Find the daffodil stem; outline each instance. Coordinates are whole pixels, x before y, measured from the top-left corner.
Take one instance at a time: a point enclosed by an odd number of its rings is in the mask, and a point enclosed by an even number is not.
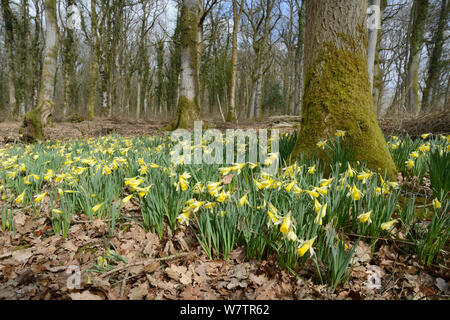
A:
[[[323,281],[320,270],[317,260],[317,258],[315,255],[314,260],[314,261],[316,265],[318,272],[318,273],[320,280],[321,284],[323,284]]]

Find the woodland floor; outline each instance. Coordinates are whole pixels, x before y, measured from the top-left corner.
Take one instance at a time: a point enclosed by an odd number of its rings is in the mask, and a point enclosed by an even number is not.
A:
[[[15,214],[17,235],[0,231],[0,299],[195,299],[360,299],[448,299],[450,295],[449,283],[450,279],[448,256],[437,266],[428,269],[420,266],[415,255],[406,254],[399,243],[393,241],[378,240],[381,245],[371,258],[369,245],[360,240],[355,253],[353,270],[349,281],[334,292],[325,284],[320,284],[315,265],[306,265],[301,269],[296,270],[296,275],[281,270],[275,256],[262,261],[245,261],[245,248],[241,247],[231,252],[229,261],[209,260],[198,245],[190,229],[182,226],[173,235],[167,227],[162,239],[152,232],[147,233],[136,223],[140,218],[139,205],[130,201],[122,213],[122,218],[116,225],[114,236],[108,236],[107,224],[100,220],[89,221],[88,216],[75,216],[67,239],[53,235],[49,210],[42,210],[37,217],[31,206]],[[48,139],[59,140],[95,137],[112,134],[127,136],[160,134],[158,130],[166,123],[154,122],[132,122],[97,121],[75,123],[67,122],[57,123],[46,130]],[[81,289],[67,289],[67,268],[71,265],[79,266],[83,272],[91,269],[110,244],[114,245],[120,255],[128,259],[128,264],[121,262],[114,266],[113,270],[106,273],[82,272]],[[0,146],[18,140],[18,123],[0,123]],[[373,265],[381,268],[381,289],[368,289],[366,283]]]

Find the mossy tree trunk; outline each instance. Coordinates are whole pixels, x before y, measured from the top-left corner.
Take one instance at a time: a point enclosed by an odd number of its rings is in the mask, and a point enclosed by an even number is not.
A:
[[[54,109],[54,104],[53,97],[55,76],[57,67],[58,45],[58,30],[56,10],[56,0],[45,0],[44,7],[45,9],[46,25],[45,35],[46,37],[44,53],[44,61],[41,78],[41,85],[39,93],[37,107],[27,112],[24,117],[22,131],[25,138],[30,141],[34,141],[43,139],[43,129]]]
[[[410,46],[406,86],[407,93],[406,94],[406,103],[407,111],[412,114],[418,114],[420,110],[419,97],[419,80],[418,82],[419,72],[420,58],[424,36],[425,22],[427,15],[429,3],[429,0],[414,0],[411,13],[411,32],[409,46]]]
[[[373,110],[373,103],[368,76],[367,63],[367,32],[365,24],[367,1],[359,1],[338,0],[334,1],[322,0],[306,1],[305,64],[306,76],[301,125],[299,137],[292,154],[292,159],[296,159],[302,153],[309,157],[314,153],[319,151],[316,144],[319,140],[334,135],[335,130],[345,130],[347,142],[353,147],[357,158],[367,162],[368,166],[375,170],[381,169],[382,174],[386,171],[390,175],[395,174],[396,168]],[[325,161],[325,154],[319,153],[320,158]]]
[[[195,120],[199,120],[200,118],[198,69],[199,67],[198,44],[199,39],[198,35],[199,17],[199,5],[198,0],[183,0],[181,7],[181,61],[180,82],[179,97],[175,119],[172,122],[166,129],[171,130],[178,128],[193,128]]]

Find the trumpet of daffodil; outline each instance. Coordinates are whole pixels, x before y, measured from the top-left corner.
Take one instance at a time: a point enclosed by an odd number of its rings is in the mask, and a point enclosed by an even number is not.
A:
[[[27,180],[25,176],[23,179],[23,182],[27,185],[31,185],[32,183],[28,180]]]
[[[8,172],[7,177],[10,179],[14,179],[17,174],[17,171],[11,171],[13,172]]]
[[[74,172],[76,175],[80,175],[84,173],[88,168],[86,167],[77,167]]]
[[[259,165],[251,162],[248,163],[250,169],[253,169],[257,167]]]
[[[328,191],[327,187],[325,186],[323,187],[315,187],[314,190],[316,192],[318,192],[323,195],[327,195]]]
[[[19,203],[23,202],[24,197],[25,193],[25,191],[23,191],[15,200],[16,203],[21,204]]]
[[[160,167],[160,166],[154,163],[151,163],[150,166],[150,168],[155,169]]]
[[[44,176],[44,180],[47,181],[51,181],[51,180],[54,175],[54,171],[52,169],[48,169],[45,175]]]
[[[94,213],[98,211],[104,204],[104,202],[99,204],[98,204],[93,207],[92,208],[92,212],[94,212]]]
[[[441,204],[437,198],[435,198],[432,202],[434,208],[437,209],[441,208]]]
[[[129,195],[123,199],[122,198],[122,203],[125,204],[129,202],[133,196],[132,194],[130,195]]]
[[[136,187],[138,187],[143,181],[143,179],[141,178],[136,177],[132,178],[125,178],[125,186],[127,186],[131,189],[130,190],[134,191]]]
[[[361,192],[360,191],[356,186],[354,183],[352,188],[351,186],[350,192],[346,195],[348,196],[352,196],[353,200],[357,201],[360,200],[361,196]]]
[[[280,232],[284,234],[288,234],[291,229],[293,225],[290,211],[283,219],[280,228]]]
[[[301,187],[295,186],[294,185],[293,192],[293,193],[297,195],[301,195],[303,193],[303,189],[299,188]]]
[[[368,211],[368,212],[361,214],[357,217],[360,221],[360,222],[365,223],[371,224],[370,223],[372,222],[370,217],[372,212],[373,211]]]
[[[242,169],[245,167],[246,163],[245,162],[240,164],[235,164],[232,168],[231,166],[232,171],[237,173],[239,175]]]
[[[360,180],[362,180],[362,183],[365,184],[367,180],[368,179],[373,175],[371,174],[373,173],[369,172],[362,171],[361,173],[357,175],[357,179]]]
[[[288,184],[285,188],[286,191],[288,192],[292,191],[291,190],[294,186],[296,181],[294,180]]]
[[[229,191],[227,192],[223,191],[219,193],[217,197],[217,201],[220,203],[222,203],[226,201],[230,197],[230,193]]]
[[[207,202],[203,207],[206,209],[210,209],[212,210],[217,204],[216,202]]]
[[[184,224],[188,226],[189,225],[189,221],[190,211],[184,211],[183,209],[183,213],[179,215],[178,215],[177,219],[180,224]]]
[[[233,167],[221,167],[223,168],[219,168],[219,170],[224,176],[229,174],[231,172],[232,168]]]
[[[58,209],[53,209],[52,212],[58,214],[63,214],[63,211],[62,211]]]
[[[144,188],[138,187],[135,188],[135,189],[138,193],[138,194],[141,198],[145,196],[153,185],[150,185]]]
[[[383,230],[387,230],[389,231],[393,227],[395,223],[397,223],[398,220],[396,219],[389,221],[381,224],[381,229]]]
[[[308,169],[308,173],[310,174],[314,174],[314,173],[316,169],[314,164],[312,167],[311,165]]]
[[[320,185],[321,187],[325,187],[329,185],[332,182],[334,178],[330,178],[328,179],[321,179],[320,181]]]
[[[416,151],[412,151],[414,152],[411,152],[410,156],[415,159],[419,157],[419,153]]]
[[[205,201],[196,201],[194,198],[194,201],[189,204],[189,209],[193,211],[193,212],[197,212],[201,207],[201,206],[205,204]]]
[[[139,158],[138,161],[138,165],[141,165],[141,167],[144,163],[144,159],[143,158]]]
[[[108,264],[107,259],[102,256],[99,256],[97,259],[97,265],[101,267],[106,267]]]
[[[268,205],[268,209],[267,214],[269,218],[269,219],[272,223],[276,225],[280,223],[280,218],[277,213],[278,213],[278,211],[270,202]]]
[[[109,166],[104,165],[102,168],[102,175],[109,175],[113,172],[112,171],[109,167]]]
[[[193,193],[199,194],[203,192],[204,190],[204,186],[201,182],[197,182],[192,189]]]
[[[305,190],[303,191],[310,195],[312,199],[314,199],[318,197],[320,195],[317,191],[313,190],[312,191],[308,190]]]
[[[326,144],[327,140],[321,140],[316,144],[318,148],[323,149],[324,149]]]
[[[405,162],[405,163],[407,167],[407,168],[411,168],[414,167],[414,161],[411,159],[410,159]]]
[[[322,221],[326,214],[327,204],[326,202],[323,206],[319,204],[321,206],[319,207],[316,206],[316,209],[317,215],[314,221],[315,225],[316,224],[322,225]]]
[[[421,137],[422,139],[426,139],[431,133],[424,133],[426,134],[422,134]]]
[[[296,250],[300,257],[304,256],[305,253],[309,251],[310,251],[311,255],[314,255],[313,244],[316,238],[315,236],[314,238],[305,241],[301,241],[299,246],[297,250]]]
[[[238,203],[238,207],[240,208],[244,206],[246,204],[248,205],[249,203],[247,198],[248,196],[248,194],[245,194],[245,195],[241,197]]]
[[[207,186],[208,192],[209,192],[211,196],[217,196],[218,194],[222,188],[221,183],[223,182],[210,182]]]
[[[37,203],[43,200],[44,198],[47,194],[47,192],[42,193],[35,196],[34,197],[34,202]]]
[[[419,146],[418,150],[422,152],[426,152],[430,151],[430,145],[426,144],[423,144]]]
[[[346,133],[346,131],[340,130],[336,130],[335,135],[337,137],[344,137]]]
[[[147,173],[148,167],[147,165],[142,165],[140,168],[140,173],[141,175],[145,175]]]

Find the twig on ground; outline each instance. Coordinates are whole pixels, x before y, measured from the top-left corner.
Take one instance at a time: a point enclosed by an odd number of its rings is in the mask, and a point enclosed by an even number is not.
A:
[[[131,267],[143,265],[152,262],[164,261],[177,259],[188,255],[190,253],[181,253],[173,255],[159,258],[157,258],[151,259],[128,265],[122,266],[123,267],[116,268],[101,275],[100,278],[103,278],[108,276],[114,273],[127,269]]]

